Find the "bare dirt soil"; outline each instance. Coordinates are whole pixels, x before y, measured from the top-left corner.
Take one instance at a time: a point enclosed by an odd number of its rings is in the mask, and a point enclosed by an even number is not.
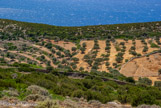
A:
[[[157,48],[151,48],[151,46],[149,42],[149,41],[153,39],[146,39],[145,41],[147,42],[148,50],[147,52],[149,53],[153,51],[159,49]]]
[[[86,47],[85,53],[83,54],[82,55],[80,50],[79,52],[76,56],[75,54],[75,57],[79,58],[79,63],[77,64],[77,68],[78,70],[81,66],[82,67],[86,70],[84,71],[90,71],[91,67],[87,64],[89,63],[87,63],[83,60],[84,56],[85,55],[89,53],[92,49],[94,45],[94,41],[93,40],[85,41],[86,40],[80,42],[80,45],[84,44],[82,43],[86,43],[87,46]]]
[[[148,77],[154,81],[157,81],[158,74],[158,70],[161,69],[161,59],[160,54],[155,54],[148,57],[144,57],[133,60],[125,65],[125,60],[129,60],[130,58],[135,57],[131,54],[129,54],[129,51],[131,47],[132,45],[133,47],[132,40],[124,41],[126,40],[120,39],[116,39],[116,42],[110,42],[111,46],[109,59],[110,67],[113,67],[113,63],[116,63],[116,56],[118,53],[118,51],[116,51],[116,45],[118,45],[122,42],[124,42],[126,47],[124,56],[123,57],[123,62],[119,65],[123,65],[120,71],[120,72],[126,76],[131,76],[136,78],[139,77]],[[46,65],[41,63],[41,61],[35,59],[37,58],[32,55],[41,56],[42,54],[45,55],[41,52],[45,52],[49,54],[53,54],[52,53],[50,50],[43,46],[37,45],[33,43],[27,42],[23,42],[26,44],[30,46],[32,46],[39,49],[41,51],[34,52],[34,54],[25,52],[20,53],[16,51],[7,51],[9,52],[21,55],[25,57],[35,61],[39,64],[42,64],[43,67],[46,67]],[[82,54],[79,50],[77,55],[73,56],[79,58],[79,61],[77,65],[77,70],[81,67],[82,67],[86,70],[84,71],[89,71],[92,69],[91,68],[88,64],[88,63],[83,60],[84,56],[90,52],[91,52],[94,45],[94,41],[92,40],[83,40],[80,42],[80,46],[81,45],[85,42],[87,46],[84,54]],[[136,52],[142,55],[146,54],[147,53],[154,52],[152,51],[160,49],[158,48],[151,48],[149,41],[151,41],[156,44],[157,44],[155,40],[150,38],[144,40],[147,42],[148,50],[146,53],[143,53],[143,49],[145,45],[140,41],[142,40],[135,40],[136,44]],[[51,43],[62,47],[66,49],[71,51],[72,47],[76,47],[75,43],[62,41],[56,42],[53,40],[43,40],[47,42],[53,42]],[[100,48],[98,51],[97,57],[95,58],[102,58],[101,54],[106,54],[105,47],[106,47],[106,43],[105,40],[98,40],[98,43]],[[104,71],[108,72],[104,61],[99,67],[98,71]],[[47,56],[45,56],[45,59],[49,61],[51,61],[51,65],[52,67],[56,67],[52,62],[51,58],[50,58]],[[58,59],[60,62],[62,59],[63,58],[58,58],[59,57],[55,54],[52,55]],[[5,50],[3,46],[3,45],[0,45],[0,50]],[[12,42],[15,44],[16,44],[20,41],[15,41],[17,42]],[[2,44],[3,44],[6,42],[2,42]],[[55,49],[56,48],[53,48],[57,51],[59,51]],[[64,54],[63,52],[60,53]],[[161,37],[160,40],[161,42]]]
[[[113,67],[113,63],[116,63],[116,60],[115,62],[117,52],[115,46],[115,44],[111,42],[110,57],[109,58],[110,67]]]
[[[161,77],[146,77],[149,78],[152,82],[153,87],[155,82],[156,81],[161,81]],[[134,77],[135,80],[138,81],[139,77]]]
[[[136,52],[139,54],[143,55],[143,50],[144,46],[141,41],[142,40],[135,40],[136,44]]]
[[[55,42],[54,40],[50,40],[52,44],[54,44],[62,47],[66,49],[66,50],[70,50],[71,52],[72,47],[76,47],[74,43],[70,42],[61,41]]]
[[[33,44],[32,45],[32,46],[37,48],[41,50],[42,51],[49,53],[47,54],[52,54],[52,52],[48,49],[42,46],[37,45]]]
[[[96,58],[102,58],[102,56],[100,55],[108,53],[105,51],[106,43],[104,40],[99,40],[98,43],[100,47],[101,48],[97,51],[99,51]],[[106,67],[105,62],[103,62],[101,66],[100,65],[98,71],[104,71],[108,72],[107,68]]]
[[[126,47],[124,56],[122,57],[124,57],[123,62],[124,64],[125,62],[126,58],[128,60],[132,57],[134,56],[130,54],[129,55],[129,51],[132,45],[132,40],[128,40],[127,42],[122,39],[118,39],[115,41],[119,44],[122,42],[124,42]]]
[[[149,57],[144,57],[135,59],[131,61],[125,65],[124,65],[120,71],[120,72],[126,76],[131,77],[158,77],[158,70],[161,69],[161,53],[157,53],[157,54],[150,55]]]

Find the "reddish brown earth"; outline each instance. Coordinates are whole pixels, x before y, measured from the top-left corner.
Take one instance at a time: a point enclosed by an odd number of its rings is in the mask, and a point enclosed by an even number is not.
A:
[[[62,47],[66,49],[71,51],[72,47],[76,47],[74,43],[70,42],[66,42],[62,41],[55,42],[54,40],[50,40],[52,44],[54,44]]]
[[[110,67],[114,67],[113,66],[112,64],[117,62],[115,61],[117,52],[115,46],[115,44],[111,42],[110,57],[109,58]]]
[[[124,65],[120,71],[123,74],[128,77],[135,77],[137,79],[139,77],[146,77],[150,78],[153,82],[156,81],[161,81],[161,79],[158,79],[159,75],[158,77],[158,70],[161,69],[161,53],[157,53],[157,54],[150,55],[149,57],[144,57],[135,59]]]
[[[135,78],[142,77],[148,77],[154,81],[159,80],[157,79],[158,75],[158,70],[161,69],[161,59],[160,54],[155,54],[148,57],[144,57],[133,60],[125,65],[122,64],[124,64],[126,59],[128,60],[133,57],[134,57],[133,55],[129,54],[129,50],[133,45],[131,40],[126,41],[122,39],[117,39],[115,43],[111,42],[109,43],[111,44],[110,55],[109,59],[110,67],[113,67],[113,63],[116,63],[116,54],[117,56],[118,52],[115,47],[121,43],[119,42],[125,42],[126,49],[125,52],[123,62],[120,64],[123,65],[120,71],[120,72],[126,76],[131,76]],[[80,43],[81,46],[84,41],[87,45],[86,49],[84,54],[81,54],[81,51],[78,51],[78,54],[73,57],[75,57],[79,58],[79,61],[77,65],[77,69],[80,69],[78,68],[82,67],[86,70],[84,71],[90,71],[91,69],[91,68],[83,59],[85,55],[91,52],[94,45],[94,41],[92,40],[82,40]],[[144,44],[140,41],[142,40],[135,40],[136,44],[136,52],[141,54],[142,55],[146,55],[144,54],[149,53],[155,50],[157,50],[160,48],[151,48],[149,41],[151,41],[156,44],[157,44],[155,40],[150,38],[144,40],[147,42],[148,50],[146,53],[141,52],[143,51]],[[69,42],[60,41],[58,42],[54,42],[54,40],[43,40],[47,42],[52,42],[52,44],[58,45],[66,49],[71,51],[72,47],[76,47],[75,43]],[[106,54],[105,48],[106,46],[105,40],[99,40],[98,43],[100,47],[96,58],[102,58],[101,54]],[[30,59],[38,62],[39,65],[41,62],[37,60],[33,56],[34,54],[31,55],[26,52],[18,53],[20,52],[14,51],[9,51],[9,52],[18,54]],[[35,47],[37,48],[44,52],[51,54],[53,53],[48,49],[43,46],[32,44],[29,44]],[[105,65],[105,62],[103,62],[101,66],[100,65],[98,71],[104,71],[108,72],[108,71]],[[49,57],[45,56],[45,58],[49,61],[51,61],[51,66],[56,67],[52,62],[52,61]],[[34,55],[40,56],[41,55],[40,52],[39,52]],[[1,47],[0,50],[4,50],[3,46],[0,46]],[[46,65],[45,64],[41,64],[44,66],[42,67],[46,67]],[[52,54],[56,57],[59,57],[55,54]],[[59,58],[59,61],[61,61],[61,58]]]
[[[81,45],[85,42],[87,46],[85,52],[85,54],[81,54],[81,51],[79,51],[79,52],[75,57],[79,58],[79,63],[77,65],[78,69],[77,67],[78,70],[81,66],[82,67],[87,71],[90,71],[91,67],[87,64],[89,63],[84,62],[83,57],[84,59],[84,55],[88,54],[92,49],[94,45],[94,41],[81,41],[80,43]]]
[[[96,58],[102,58],[101,54],[102,56],[102,54],[106,54],[105,48],[106,46],[106,42],[102,40],[99,40],[98,43],[100,47],[99,51]],[[108,71],[106,67],[105,63],[106,62],[102,63],[101,67],[100,65],[98,71],[106,71],[107,72]]]

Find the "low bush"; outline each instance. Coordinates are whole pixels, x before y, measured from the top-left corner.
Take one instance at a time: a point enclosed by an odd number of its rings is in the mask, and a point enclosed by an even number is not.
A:
[[[161,87],[161,81],[155,81],[154,86],[157,87]]]
[[[3,96],[7,96],[5,95],[13,97],[18,97],[19,96],[18,91],[14,90],[3,90],[2,93]]]
[[[86,72],[81,72],[90,76],[87,76],[83,79],[75,79],[69,78],[66,76],[66,72],[63,74],[59,73],[59,69],[55,69],[50,73],[46,74],[44,73],[32,72],[28,74],[17,73],[17,77],[14,79],[12,78],[12,74],[17,72],[13,70],[15,69],[1,69],[0,67],[0,94],[2,98],[1,92],[4,90],[7,90],[12,87],[13,89],[17,89],[18,92],[21,98],[21,99],[37,101],[42,100],[50,99],[51,97],[48,91],[52,94],[52,98],[54,94],[59,95],[62,97],[67,96],[72,97],[82,97],[88,100],[97,100],[103,103],[106,103],[110,101],[118,100],[123,103],[129,103],[134,105],[132,106],[137,106],[141,104],[155,104],[159,105],[159,103],[161,99],[161,92],[159,88],[155,87],[147,86],[144,84],[136,85],[132,84],[133,82],[132,78],[127,78],[120,73],[116,70],[111,68],[107,68],[109,69],[109,73],[95,71],[90,73]],[[103,81],[102,77],[103,78],[112,79],[131,82],[123,85],[117,82],[117,83],[113,81]],[[62,71],[61,68],[60,71]]]
[[[33,94],[37,94],[45,96],[49,96],[49,94],[48,90],[47,90],[44,88],[40,87],[36,85],[32,85],[28,87],[27,90],[27,91],[32,93]]]
[[[53,100],[48,99],[43,102],[39,102],[37,106],[35,107],[38,108],[60,108],[59,103],[58,102]]]
[[[150,79],[146,78],[139,78],[138,82],[143,84],[152,85],[152,81]]]
[[[149,44],[151,45],[151,48],[159,48],[159,46],[154,43]]]
[[[49,98],[46,96],[41,95],[37,94],[31,94],[27,96],[26,96],[25,100],[28,101],[43,101]]]

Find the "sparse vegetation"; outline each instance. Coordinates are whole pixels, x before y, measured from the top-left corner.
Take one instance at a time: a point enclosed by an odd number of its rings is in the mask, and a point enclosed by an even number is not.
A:
[[[160,87],[161,83],[160,81],[155,81],[154,87],[151,87],[152,83],[152,80],[145,78],[140,78],[137,82],[131,77],[126,77],[119,72],[123,63],[130,61],[130,57],[139,57],[152,51],[160,48],[160,29],[155,26],[156,22],[150,23],[129,24],[119,25],[105,25],[81,27],[60,27],[38,24],[26,23],[8,20],[4,20],[0,19],[0,66],[0,98],[7,96],[10,97],[14,97],[23,100],[44,101],[36,107],[41,108],[47,107],[52,108],[59,107],[58,103],[52,100],[57,96],[59,100],[63,100],[65,96],[76,98],[83,98],[90,102],[94,102],[90,100],[96,100],[105,103],[116,100],[122,103],[127,103],[136,106],[143,104],[153,104],[160,105],[161,95]],[[136,42],[141,38],[142,47],[141,52],[138,52],[138,48]],[[151,40],[147,44],[145,37],[151,37]],[[147,59],[148,63],[152,63],[149,54]],[[157,70],[159,77],[161,74],[161,70]],[[128,43],[130,44],[132,38],[132,46],[125,45]],[[121,42],[118,42],[117,38],[122,38]],[[89,38],[92,44],[93,45],[87,43]],[[87,39],[87,41],[81,41],[81,39]],[[128,54],[126,49],[130,49]],[[103,66],[106,68],[102,72]],[[72,40],[75,44],[71,45]],[[111,52],[113,47],[115,51]],[[141,30],[144,25],[145,29]],[[157,59],[157,55],[153,58]],[[68,45],[70,47],[64,47]],[[99,39],[104,39],[104,41]],[[109,72],[108,74],[105,70]],[[155,38],[156,44],[154,41]]]

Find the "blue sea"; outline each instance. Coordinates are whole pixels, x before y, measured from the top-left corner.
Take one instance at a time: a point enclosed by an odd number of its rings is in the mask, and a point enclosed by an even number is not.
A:
[[[47,24],[61,26],[79,26],[107,24],[133,23],[138,22],[146,22],[157,21],[161,21],[161,0],[0,0],[0,18],[7,19],[11,19],[21,21]]]

